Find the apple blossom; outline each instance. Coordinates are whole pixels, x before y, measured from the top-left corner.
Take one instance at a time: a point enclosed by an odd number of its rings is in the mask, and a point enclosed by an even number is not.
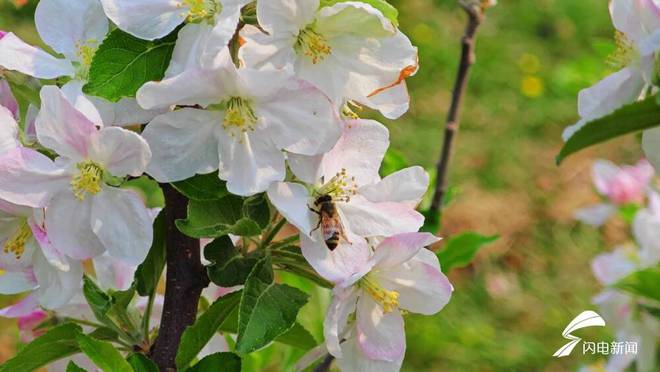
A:
[[[3,79],[0,79],[0,106],[4,107],[10,111],[15,119],[18,119],[19,113],[18,104],[15,98],[7,81]]]
[[[335,287],[333,300],[328,311],[324,324],[324,332],[328,351],[337,358],[343,371],[374,371],[378,368],[397,371],[404,356],[406,348],[402,310],[431,316],[441,310],[449,301],[453,288],[440,269],[440,265],[435,254],[423,247],[440,240],[433,235],[426,233],[407,233],[397,235],[384,239],[375,247],[373,255],[359,264],[361,269]],[[349,320],[354,312],[354,321]]]
[[[131,264],[139,264],[145,257],[152,241],[152,216],[138,195],[131,191],[108,185],[127,175],[141,176],[151,156],[147,143],[138,134],[116,127],[97,128],[85,115],[75,109],[58,88],[46,85],[41,91],[42,106],[36,124],[37,137],[41,145],[61,155],[53,161],[41,153],[25,148],[18,148],[7,153],[0,163],[0,198],[16,204],[39,208],[46,207],[45,222],[51,242],[65,254],[75,259],[85,259],[97,256],[108,250],[113,257],[122,259]]]
[[[381,111],[388,118],[396,119],[408,110],[409,100],[405,79],[415,73],[418,67],[417,50],[410,42],[380,11],[365,3],[352,1],[340,2],[331,6],[319,8],[319,0],[271,0],[257,2],[257,15],[261,29],[248,24],[240,33],[245,42],[239,51],[239,57],[247,66],[259,68],[271,65],[279,68],[293,64],[297,76],[312,83],[329,96],[334,103],[341,107],[346,101],[354,101]]]
[[[147,126],[143,133],[153,152],[153,158],[147,172],[160,182],[180,181],[196,174],[204,174],[219,169],[219,177],[227,182],[228,191],[240,195],[249,195],[264,191],[271,182],[284,180],[285,174],[285,158],[282,150],[305,155],[315,155],[329,150],[340,135],[340,125],[331,104],[323,94],[305,82],[293,79],[288,70],[270,70],[236,69],[226,50],[217,56],[212,69],[197,68],[188,70],[172,78],[145,84],[137,93],[138,102],[145,108],[165,107],[173,104],[186,105],[200,105],[206,109],[184,108],[158,116]]]

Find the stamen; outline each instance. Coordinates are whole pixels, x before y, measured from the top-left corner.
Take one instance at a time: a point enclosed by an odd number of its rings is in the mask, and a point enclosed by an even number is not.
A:
[[[89,69],[92,63],[93,58],[98,48],[98,44],[97,40],[93,39],[89,39],[84,42],[78,42],[76,45],[76,55],[79,61],[77,66],[76,77],[80,80],[87,80],[89,72]]]
[[[183,2],[178,4],[177,3],[177,7],[187,6],[189,9],[188,13],[181,13],[181,16],[186,19],[187,22],[197,22],[212,18],[216,14],[220,12],[220,5],[217,1],[213,0],[183,0]]]
[[[358,187],[355,177],[349,177],[346,169],[342,168],[336,175],[315,191],[320,195],[328,195],[332,196],[334,201],[349,202],[351,197],[357,194]]]
[[[20,226],[9,239],[5,244],[3,250],[5,254],[13,253],[17,260],[21,258],[25,250],[25,245],[30,237],[32,236],[32,232],[26,220]]]
[[[628,39],[625,34],[618,31],[615,34],[615,39],[616,49],[612,54],[608,56],[607,61],[612,67],[616,69],[620,69],[625,67],[629,65],[634,61],[636,48],[633,42]]]
[[[313,64],[323,61],[326,57],[332,53],[332,48],[328,43],[326,38],[317,31],[314,24],[311,24],[299,32],[295,46],[296,51],[305,55],[311,59]]]
[[[228,132],[231,137],[238,137],[240,134],[255,130],[258,119],[249,101],[239,97],[231,97],[226,103],[225,115],[223,125],[222,123],[223,129]]]
[[[384,288],[368,274],[357,283],[362,288],[378,303],[382,306],[384,312],[387,313],[391,312],[399,306],[398,297],[399,299],[399,293],[395,291],[389,291]]]
[[[72,177],[71,183],[72,190],[77,199],[83,201],[87,193],[94,195],[101,191],[101,189],[104,171],[100,165],[92,161],[85,161],[75,165],[79,171],[78,174]]]

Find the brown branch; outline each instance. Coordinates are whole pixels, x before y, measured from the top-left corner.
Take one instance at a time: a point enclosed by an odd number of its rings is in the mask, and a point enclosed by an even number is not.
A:
[[[441,211],[443,203],[443,199],[447,190],[448,171],[456,135],[457,135],[459,128],[460,113],[471,67],[475,61],[475,39],[478,29],[484,18],[484,7],[475,1],[460,1],[461,6],[468,15],[468,20],[462,40],[462,49],[460,62],[452,95],[452,99],[445,125],[445,132],[440,160],[437,165],[437,175],[435,189],[430,211],[434,215]]]
[[[203,289],[209,284],[209,280],[201,261],[199,240],[184,236],[175,226],[175,220],[186,218],[187,212],[187,199],[168,184],[162,184],[166,203],[166,207],[162,213],[166,213],[166,227],[167,265],[166,287],[163,310],[158,336],[150,352],[150,356],[158,366],[161,371],[176,371],[175,359],[182,334],[186,327],[192,324],[196,319],[199,300]]]

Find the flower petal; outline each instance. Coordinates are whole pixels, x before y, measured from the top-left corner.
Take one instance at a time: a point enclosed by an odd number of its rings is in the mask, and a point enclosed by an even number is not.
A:
[[[148,143],[141,136],[134,132],[124,129],[116,127],[106,127],[95,133],[92,137],[89,152],[90,159],[103,165],[113,176],[122,177],[129,175],[135,177],[139,177],[145,170],[151,158],[151,153]]]
[[[337,359],[337,363],[341,371],[348,372],[397,372],[400,370],[404,357],[404,355],[394,361],[379,360],[368,358],[362,351],[357,341],[357,337],[351,337],[341,344],[342,357]]]
[[[303,182],[311,184],[315,184],[322,178],[321,169],[321,165],[325,156],[323,155],[310,156],[288,153],[287,158],[289,167],[294,175]]]
[[[106,15],[122,30],[141,39],[152,40],[160,38],[165,36],[175,29],[179,24],[183,23],[188,14],[189,10],[188,6],[179,1],[161,0],[143,0],[139,1],[129,0],[101,0]]]
[[[396,268],[416,256],[421,249],[441,240],[432,234],[426,233],[412,232],[395,235],[384,239],[377,247],[374,254],[374,259],[378,268],[385,269]]]
[[[421,166],[414,166],[398,171],[387,176],[377,183],[363,186],[359,188],[359,193],[372,202],[386,202],[386,201],[407,203],[413,207],[418,204],[428,189],[429,181],[429,175]]]
[[[605,203],[599,203],[591,206],[579,209],[574,212],[574,215],[576,219],[586,224],[596,227],[602,226],[607,220],[611,216],[616,212],[616,207],[611,204]]]
[[[355,312],[356,308],[358,291],[352,287],[334,290],[332,301],[327,311],[323,326],[326,345],[329,353],[337,358],[342,358],[342,348],[340,345],[347,323],[349,315]]]
[[[294,49],[298,30],[293,30],[285,32],[280,32],[270,35],[266,34],[257,27],[251,25],[247,25],[241,30],[240,35],[245,42],[240,48],[238,54],[239,59],[247,67],[260,69],[266,67],[282,68],[295,62],[298,57]]]
[[[83,202],[77,199],[72,192],[64,191],[54,196],[46,211],[46,216],[45,223],[50,241],[62,252],[76,260],[83,260],[98,256],[105,250],[105,247],[92,230],[91,218],[93,201],[89,195]]]
[[[653,165],[655,167],[656,171],[660,172],[660,128],[654,128],[649,130],[644,131],[643,134],[642,144],[644,152],[648,159]]]
[[[339,203],[337,205],[341,212],[348,229],[361,236],[367,237],[378,236],[389,236],[402,233],[418,231],[423,224],[424,220],[424,216],[409,206],[403,203],[389,202],[373,203],[359,194],[351,198],[350,202],[346,203]]]
[[[358,300],[357,307],[357,340],[361,350],[368,358],[388,361],[393,362],[399,360],[405,354],[406,344],[404,325],[403,319],[398,309],[388,313],[383,313],[383,308],[376,302],[368,294],[364,293]]]
[[[18,126],[11,111],[3,106],[0,106],[0,156],[7,152],[16,148],[20,146],[20,142],[18,140]]]
[[[94,196],[91,214],[91,224],[94,232],[112,257],[119,259],[130,265],[138,265],[143,262],[147,255],[153,239],[152,219],[142,199],[135,193],[129,190],[109,187],[105,187],[103,191]]]
[[[14,271],[4,271],[0,277],[0,294],[10,295],[24,292],[32,290],[37,287],[37,285],[32,269],[25,269]]]
[[[616,283],[616,282],[637,269],[637,264],[632,259],[635,251],[630,251],[623,248],[617,248],[614,251],[600,254],[593,260],[591,265],[594,275],[600,283],[607,286]]]
[[[2,106],[9,110],[15,119],[19,119],[19,110],[18,103],[12,92],[8,82],[3,79],[0,82],[0,106]]]
[[[147,169],[148,173],[160,182],[170,182],[184,180],[196,174],[204,174],[212,172],[218,168],[218,133],[222,118],[217,112],[186,108],[158,116],[147,126],[142,135],[148,143],[152,153],[152,160]]]
[[[35,275],[39,284],[39,288],[35,292],[41,305],[47,309],[55,309],[68,304],[75,295],[80,292],[83,273],[81,262],[70,262],[70,270],[65,272],[57,269],[50,265],[40,252],[36,253],[34,263],[34,269]]]
[[[129,265],[117,259],[112,257],[106,252],[102,255],[93,259],[94,269],[97,281],[100,287],[105,290],[127,290],[131,285],[137,266]]]
[[[34,311],[38,309],[39,304],[35,294],[34,293],[25,297],[18,302],[14,304],[4,308],[0,309],[0,317],[11,318],[17,318],[28,315]]]
[[[313,228],[312,223],[316,218],[309,205],[311,199],[308,190],[302,184],[283,182],[276,182],[271,184],[267,191],[268,197],[271,202],[284,217],[299,230],[301,234],[310,235]]]
[[[103,126],[104,123],[100,111],[93,102],[94,101],[85,95],[82,90],[84,83],[79,80],[72,80],[62,86],[61,91],[66,98],[73,106],[76,110],[82,113],[93,123],[99,126]]]
[[[303,234],[300,235],[301,243],[301,249],[304,257],[310,264],[321,276],[330,281],[338,283],[350,280],[354,281],[369,271],[373,264],[369,259],[370,250],[364,238],[358,236],[346,231],[348,242],[342,242],[332,251],[327,247],[319,230],[316,230],[313,234],[313,239]]]
[[[98,97],[91,97],[89,98],[98,111],[105,126],[126,126],[144,124],[149,122],[158,115],[168,111],[168,109],[164,109],[146,110],[140,107],[135,98],[121,98],[118,102],[114,103]]]
[[[62,76],[75,76],[75,70],[73,66],[68,60],[55,58],[42,50],[27,44],[12,33],[7,33],[4,37],[0,39],[0,67],[10,70],[14,70],[33,77],[41,79],[53,79]]]
[[[38,209],[33,212],[41,220],[39,223],[32,217],[28,222],[34,237],[46,260],[54,267],[62,271],[66,271],[70,270],[69,261],[66,256],[55,247],[52,244],[43,225],[44,213],[43,209]]]
[[[319,6],[319,0],[271,0],[265,1],[257,2],[257,13],[260,26],[265,30],[271,34],[288,32],[297,35],[298,31],[305,26],[313,21]]]

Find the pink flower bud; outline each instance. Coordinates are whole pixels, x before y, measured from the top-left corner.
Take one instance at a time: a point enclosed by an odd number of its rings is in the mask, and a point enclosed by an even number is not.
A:
[[[40,324],[48,317],[47,313],[41,310],[36,310],[28,314],[20,317],[19,316],[17,323],[21,334],[21,338],[22,342],[28,343],[38,336],[43,333],[43,330],[39,331],[34,331],[35,328]]]
[[[645,197],[647,187],[654,174],[654,169],[647,160],[643,159],[633,166],[628,166],[618,167],[608,162],[601,162],[595,166],[594,170],[596,186],[600,193],[607,197],[614,204],[620,205],[630,203],[642,203]]]

